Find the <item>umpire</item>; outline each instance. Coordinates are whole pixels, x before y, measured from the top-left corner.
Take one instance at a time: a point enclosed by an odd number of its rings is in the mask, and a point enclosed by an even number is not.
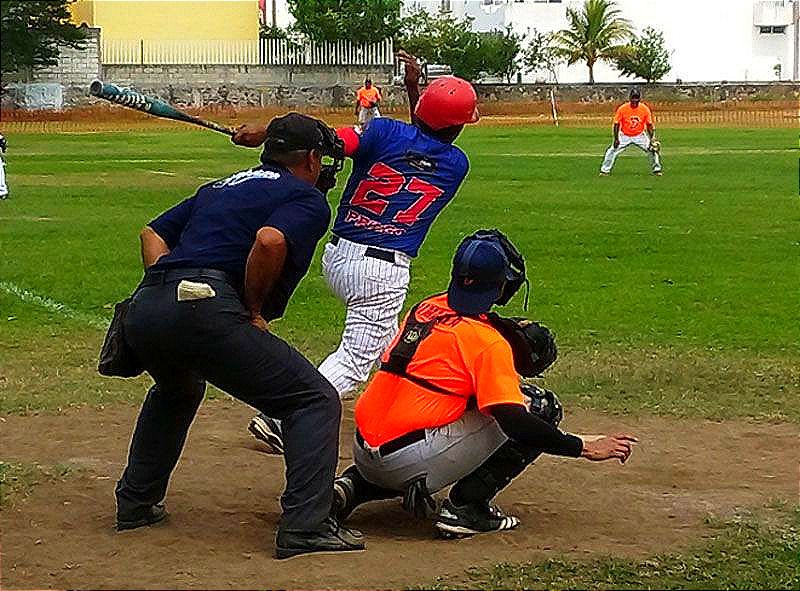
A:
[[[263,412],[284,420],[286,485],[281,501],[283,511],[276,538],[276,556],[281,559],[305,552],[363,550],[360,534],[341,527],[329,516],[337,458],[341,405],[337,392],[306,358],[268,330],[267,322],[282,315],[293,291],[307,271],[315,249],[331,218],[323,191],[334,185],[336,165],[322,165],[322,155],[336,157],[341,148],[332,130],[314,118],[291,112],[270,122],[260,166],[202,186],[195,195],[155,218],[141,233],[142,258],[146,272],[132,299],[124,324],[126,341],[154,380],[141,409],[131,443],[127,465],[116,487],[118,531],[153,524],[167,517],[163,502],[171,473],[175,467],[208,382]]]

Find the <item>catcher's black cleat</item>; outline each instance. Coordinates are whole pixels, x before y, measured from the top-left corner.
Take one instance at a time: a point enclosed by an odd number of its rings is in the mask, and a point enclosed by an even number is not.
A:
[[[260,414],[252,418],[247,428],[254,437],[268,446],[268,452],[273,454],[280,455],[284,455],[284,447],[280,422],[263,414]]]
[[[331,515],[339,521],[344,521],[353,511],[359,505],[356,501],[356,484],[347,473],[335,479],[333,486],[334,492],[331,510]]]
[[[443,537],[450,538],[464,537],[480,533],[495,532],[514,529],[519,525],[520,521],[517,517],[505,515],[498,507],[489,504],[473,503],[459,506],[454,504],[449,498],[444,500],[435,522],[435,526]]]
[[[364,550],[365,546],[361,532],[343,527],[333,518],[328,518],[319,531],[298,531],[290,530],[278,531],[276,538],[276,558],[283,559],[307,553],[356,551]]]
[[[163,504],[155,504],[155,505],[143,507],[131,513],[125,514],[117,513],[116,526],[116,531],[122,531],[134,529],[141,527],[152,525],[165,519],[169,515]]]

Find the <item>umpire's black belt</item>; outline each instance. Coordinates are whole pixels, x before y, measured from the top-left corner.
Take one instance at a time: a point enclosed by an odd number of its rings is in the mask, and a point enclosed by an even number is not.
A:
[[[232,275],[221,270],[205,268],[178,268],[174,269],[154,270],[151,269],[147,270],[141,285],[146,286],[178,281],[182,279],[197,279],[204,278],[224,281],[235,287],[236,284]]]
[[[412,444],[425,439],[426,429],[420,429],[408,433],[383,444],[378,447],[378,454],[383,457],[400,450]],[[375,449],[369,447],[358,430],[356,428],[355,435],[356,440],[364,449]]]
[[[391,251],[381,249],[367,246],[363,256],[383,260],[392,263],[396,263],[395,253]],[[330,241],[334,246],[338,244],[341,238],[332,234]]]

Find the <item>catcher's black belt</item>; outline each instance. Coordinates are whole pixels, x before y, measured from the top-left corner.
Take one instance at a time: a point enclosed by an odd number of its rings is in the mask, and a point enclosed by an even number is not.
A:
[[[391,251],[381,249],[368,246],[364,252],[364,256],[378,259],[393,263],[396,263],[395,253]],[[331,244],[338,245],[340,237],[332,234],[330,241]]]
[[[383,457],[400,450],[412,444],[425,439],[425,429],[420,429],[408,433],[378,446],[378,454]],[[355,435],[356,440],[364,449],[369,449],[360,432],[356,430]]]

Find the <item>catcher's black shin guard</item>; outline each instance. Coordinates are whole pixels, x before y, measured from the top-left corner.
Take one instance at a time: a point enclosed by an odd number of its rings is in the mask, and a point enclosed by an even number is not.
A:
[[[478,502],[488,502],[501,490],[505,487],[542,453],[539,449],[526,450],[517,443],[509,440],[496,451],[475,470],[455,483],[448,495],[454,504],[461,505]]]

